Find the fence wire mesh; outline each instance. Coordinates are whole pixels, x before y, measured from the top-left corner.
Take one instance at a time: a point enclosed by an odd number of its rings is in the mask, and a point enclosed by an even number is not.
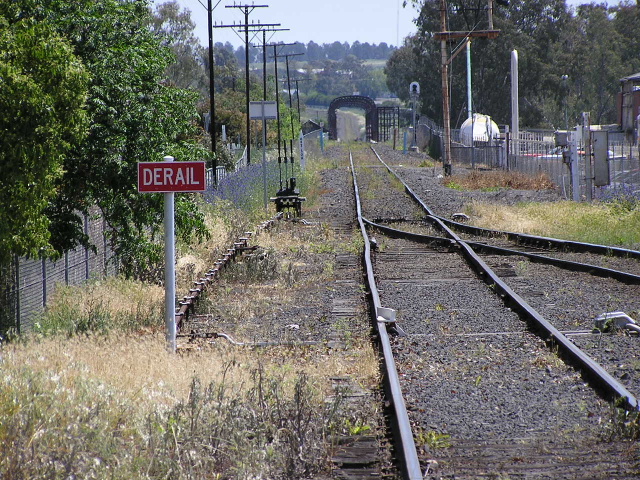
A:
[[[451,164],[465,167],[510,170],[532,175],[546,174],[566,198],[573,198],[571,172],[570,165],[563,156],[562,149],[556,146],[553,131],[535,130],[521,131],[517,139],[504,133],[494,142],[474,142],[473,147],[459,143],[460,131],[453,129],[451,133],[452,142],[451,151]],[[612,192],[619,191],[638,193],[640,189],[640,159],[638,145],[629,142],[623,133],[612,131],[608,133],[607,148],[607,157],[604,164],[596,165],[593,154],[588,165],[583,143],[578,139],[576,146],[578,189],[580,199],[591,198],[595,199],[610,196]],[[444,130],[427,117],[421,117],[417,128],[419,149],[428,153],[435,159],[442,160]],[[600,178],[597,182],[595,172],[598,167]],[[570,134],[570,138],[576,135],[575,131]],[[587,195],[588,187],[592,191]]]
[[[107,243],[104,220],[95,214],[83,218],[85,232],[96,249],[80,247],[66,253],[58,260],[15,258],[11,265],[4,266],[0,271],[0,286],[2,290],[0,310],[0,333],[13,329],[19,332],[31,329],[35,320],[43,311],[60,285],[78,285],[91,278],[100,278],[117,274],[117,261]]]

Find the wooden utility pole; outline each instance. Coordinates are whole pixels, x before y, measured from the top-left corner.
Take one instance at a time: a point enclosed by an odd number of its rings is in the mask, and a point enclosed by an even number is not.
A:
[[[443,35],[441,39],[442,86],[443,110],[444,138],[444,145],[443,160],[444,174],[447,176],[451,175],[451,143],[450,120],[449,76],[449,71],[448,69],[449,63],[447,47],[447,38]],[[447,13],[446,11],[447,7],[446,0],[440,0],[441,18],[441,30],[443,33],[447,31]]]
[[[498,36],[500,30],[494,30],[493,25],[493,0],[488,0],[488,30],[460,31],[448,31],[447,20],[447,4],[446,0],[440,0],[441,32],[435,34],[434,37],[441,42],[442,85],[444,135],[443,162],[444,174],[448,176],[452,174],[451,159],[451,137],[450,114],[449,75],[449,66],[452,60],[461,50],[459,49],[449,57],[448,48],[448,41],[456,39],[468,39],[472,37],[480,37],[493,39]],[[465,41],[462,46],[466,45]]]
[[[246,138],[247,164],[251,164],[251,134],[250,129],[251,121],[249,118],[250,87],[249,80],[249,50],[250,46],[249,37],[249,33],[250,29],[257,29],[263,27],[274,27],[281,24],[267,24],[255,23],[249,24],[249,14],[256,8],[265,8],[269,5],[241,4],[235,4],[233,5],[226,5],[225,8],[238,8],[244,15],[244,24],[222,25],[214,25],[214,28],[242,28],[244,31],[245,55],[245,93],[246,97],[245,104],[247,117],[246,124]]]

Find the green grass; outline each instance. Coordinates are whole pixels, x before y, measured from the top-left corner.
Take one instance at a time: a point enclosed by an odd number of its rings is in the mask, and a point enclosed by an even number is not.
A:
[[[467,206],[467,211],[475,225],[483,227],[606,245],[619,246],[635,249],[640,248],[640,202],[632,196],[621,196],[608,202],[578,203],[566,201],[545,203],[523,203],[513,206],[476,203]],[[517,172],[488,172],[474,171],[467,175],[458,175],[443,180],[444,186],[456,190],[479,190],[485,192],[491,192],[506,189],[541,190],[555,187],[545,174],[527,175]]]
[[[34,320],[32,333],[46,336],[62,334],[69,337],[80,334],[98,333],[105,334],[115,331],[122,333],[129,333],[136,330],[157,328],[163,325],[163,290],[159,287],[117,277],[110,277],[104,280],[90,281],[79,287],[58,286],[56,294],[44,312]]]

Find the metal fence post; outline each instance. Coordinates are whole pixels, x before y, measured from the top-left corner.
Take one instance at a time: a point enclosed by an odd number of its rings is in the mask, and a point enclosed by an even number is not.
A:
[[[108,275],[108,262],[107,245],[108,247],[107,241],[107,237],[106,233],[107,227],[106,221],[103,217],[102,226],[103,251],[103,276],[106,278]]]
[[[85,249],[85,279],[88,280],[90,276],[89,265],[89,250],[86,246]],[[84,218],[84,232],[87,237],[89,237],[89,228],[88,217],[85,213]]]
[[[42,308],[46,307],[47,303],[47,285],[46,264],[46,260],[43,258],[41,262],[42,267],[41,272],[42,270]]]
[[[20,286],[20,264],[18,254],[14,255],[15,269],[15,296],[16,300],[15,309],[15,316],[16,314],[15,322],[17,333],[20,334],[21,330],[21,309]]]
[[[65,285],[69,286],[69,256],[68,252],[64,252],[64,271]]]

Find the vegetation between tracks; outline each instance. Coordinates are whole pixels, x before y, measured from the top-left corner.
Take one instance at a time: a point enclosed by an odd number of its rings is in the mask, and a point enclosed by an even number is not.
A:
[[[217,478],[306,478],[327,469],[334,435],[371,430],[371,412],[343,408],[340,393],[333,391],[329,377],[351,375],[364,386],[377,383],[377,362],[364,333],[359,335],[348,325],[335,326],[349,344],[348,350],[334,350],[322,345],[310,347],[273,347],[262,350],[216,343],[187,350],[177,356],[167,353],[163,336],[163,294],[159,286],[112,278],[80,287],[61,288],[33,333],[0,347],[0,476],[4,478]],[[294,234],[285,228],[259,235],[261,250],[251,259],[226,271],[218,290],[204,301],[215,306],[224,318],[238,323],[232,334],[244,341],[242,321],[264,315],[273,303],[286,296],[294,283],[302,287],[331,280],[335,251],[352,249],[351,243],[340,245],[324,225],[311,225]],[[241,212],[218,200],[206,208],[211,237],[202,245],[179,245],[178,273],[181,292],[214,260],[216,254],[263,213],[262,209]],[[310,187],[308,195],[312,206],[314,193]]]
[[[456,175],[449,177],[445,180],[445,185],[450,188],[461,190],[469,189],[472,190],[497,190],[503,188],[535,190],[544,190],[556,188],[548,175],[541,173],[534,175],[527,175],[521,172],[497,171],[482,172],[474,170],[467,175]]]
[[[640,248],[640,211],[636,208],[629,209],[623,208],[617,203],[600,203],[588,204],[562,201],[550,203],[523,203],[512,206],[508,206],[474,202],[468,206],[468,213],[473,219],[473,223],[479,226],[501,230],[512,231],[606,245],[620,246],[635,249]]]
[[[22,479],[41,478],[303,478],[326,467],[327,453],[326,438],[349,427],[356,420],[340,416],[340,396],[325,404],[326,391],[322,378],[329,370],[337,374],[348,368],[348,359],[317,363],[321,357],[303,349],[274,352],[248,352],[221,346],[202,352],[174,357],[165,351],[164,339],[159,335],[122,338],[116,335],[104,337],[47,338],[29,346],[15,344],[4,350],[0,359],[3,374],[0,378],[0,468],[3,478]]]

